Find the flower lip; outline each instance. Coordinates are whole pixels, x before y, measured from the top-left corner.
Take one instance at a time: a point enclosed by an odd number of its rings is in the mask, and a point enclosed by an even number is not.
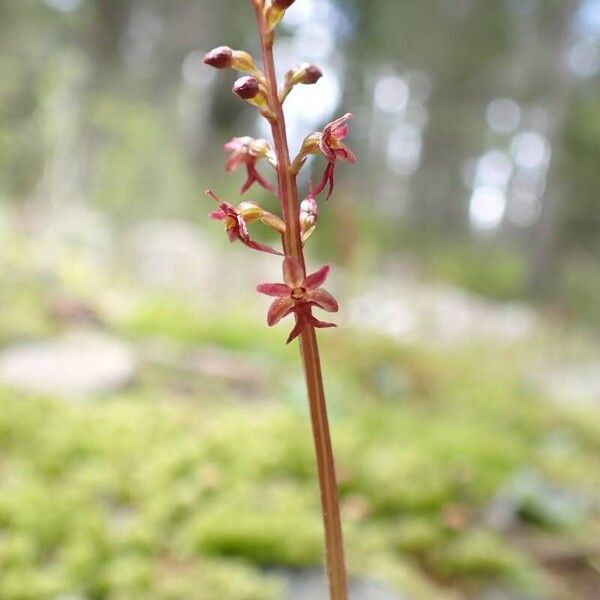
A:
[[[292,289],[290,296],[295,300],[300,300],[304,298],[306,294],[306,289],[303,287],[299,287]]]

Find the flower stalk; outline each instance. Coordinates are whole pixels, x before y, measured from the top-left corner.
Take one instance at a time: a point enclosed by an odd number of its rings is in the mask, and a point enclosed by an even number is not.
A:
[[[268,325],[274,325],[286,316],[294,315],[295,324],[288,338],[288,343],[298,337],[306,383],[314,442],[324,527],[327,569],[331,600],[347,600],[348,595],[338,494],[319,352],[315,328],[335,327],[333,323],[320,321],[312,314],[315,308],[331,312],[338,311],[337,301],[321,287],[329,272],[328,265],[307,276],[304,244],[316,228],[319,212],[317,197],[328,184],[330,196],[333,189],[334,168],[337,158],[344,162],[354,162],[354,153],[342,143],[348,132],[346,122],[351,115],[347,114],[327,125],[322,132],[310,133],[294,162],[290,160],[283,107],[283,102],[296,84],[314,84],[322,76],[318,67],[304,63],[288,71],[282,89],[278,88],[273,55],[273,44],[276,27],[295,0],[251,0],[255,11],[261,47],[263,68],[260,72],[252,58],[226,47],[220,47],[206,54],[205,63],[218,68],[230,67],[240,70],[239,57],[243,57],[245,70],[251,74],[238,80],[232,90],[241,98],[256,106],[269,123],[273,139],[272,150],[266,141],[246,137],[234,139],[224,147],[231,155],[226,167],[229,172],[242,165],[246,166],[248,178],[242,189],[243,194],[254,181],[267,190],[272,190],[270,184],[259,175],[255,165],[259,158],[266,158],[277,172],[277,191],[282,219],[252,202],[243,202],[236,208],[210,194],[219,203],[219,210],[212,213],[212,218],[223,221],[230,241],[238,240],[253,249],[276,253],[271,247],[252,241],[247,231],[247,224],[261,221],[280,235],[283,248],[283,283],[261,283],[256,290],[275,298],[268,312]],[[309,154],[322,154],[328,163],[318,185],[300,203],[296,178]],[[231,52],[238,63],[230,58]]]

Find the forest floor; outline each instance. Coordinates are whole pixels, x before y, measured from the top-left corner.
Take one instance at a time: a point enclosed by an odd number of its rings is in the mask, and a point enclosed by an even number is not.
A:
[[[0,599],[5,600],[53,599],[254,600],[314,598],[284,589],[287,581],[308,586],[322,561],[321,525],[309,425],[296,348],[283,346],[286,328],[265,329],[263,306],[251,290],[255,282],[278,278],[276,266],[268,262],[245,263],[235,276],[223,273],[212,244],[194,236],[194,229],[180,222],[146,222],[124,236],[116,252],[101,222],[84,215],[87,226],[66,224],[63,232],[24,234],[7,227],[0,250]],[[371,280],[366,293],[335,277],[331,283],[342,297],[341,327],[320,336],[336,454],[349,567],[359,586],[380,581],[394,598],[413,600],[591,600],[600,597],[600,353],[595,339],[571,324],[556,322],[523,304],[492,303],[457,289],[415,280],[396,284]],[[387,598],[382,588],[355,598]]]

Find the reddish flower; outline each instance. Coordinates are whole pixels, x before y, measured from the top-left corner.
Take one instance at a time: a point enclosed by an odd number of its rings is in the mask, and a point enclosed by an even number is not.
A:
[[[271,164],[276,163],[275,157],[267,141],[263,139],[256,139],[246,136],[242,137],[235,137],[225,144],[224,149],[231,154],[226,162],[225,168],[228,173],[237,170],[241,165],[246,165],[247,175],[247,179],[241,189],[241,194],[245,193],[251,186],[255,182],[274,194],[274,189],[258,172],[256,168],[256,164],[259,158],[267,157]]]
[[[325,127],[320,137],[318,146],[320,151],[328,161],[327,165],[322,178],[315,188],[309,195],[309,197],[315,197],[322,192],[326,185],[329,184],[329,188],[327,199],[331,196],[334,188],[334,171],[337,158],[348,163],[354,163],[356,158],[352,150],[345,145],[343,141],[348,135],[349,127],[346,122],[353,116],[350,112],[346,114],[330,123]]]
[[[299,262],[295,258],[287,256],[283,262],[283,275],[284,283],[265,283],[257,286],[257,291],[275,298],[268,311],[267,320],[268,325],[273,326],[290,313],[295,313],[296,323],[289,336],[286,343],[290,343],[294,339],[307,327],[311,325],[318,328],[335,327],[335,324],[320,321],[312,315],[312,306],[316,306],[329,312],[338,312],[338,303],[332,295],[320,287],[325,282],[330,270],[329,266],[324,266],[316,272],[305,277]]]
[[[267,221],[275,217],[253,202],[243,202],[236,208],[227,202],[219,200],[212,191],[208,190],[205,192],[218,203],[219,208],[208,215],[211,219],[224,222],[225,230],[230,241],[240,240],[244,244],[249,247],[257,250],[281,256],[280,252],[269,246],[250,239],[247,227],[247,224],[261,220]]]
[[[336,162],[339,158],[342,162],[354,163],[356,158],[353,152],[342,142],[348,134],[349,127],[346,123],[352,116],[351,112],[346,114],[330,123],[320,132],[313,133],[305,138],[300,152],[291,165],[291,170],[295,175],[301,169],[308,155],[322,153],[328,162],[322,178],[315,188],[309,193],[308,198],[315,198],[329,184],[327,199],[331,196],[334,186],[334,171]]]

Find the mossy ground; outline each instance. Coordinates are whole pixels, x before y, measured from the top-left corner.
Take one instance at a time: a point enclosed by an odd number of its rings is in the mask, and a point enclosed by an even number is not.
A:
[[[267,600],[280,597],[276,569],[315,567],[322,562],[321,525],[309,425],[295,349],[279,350],[272,332],[254,346],[251,323],[235,318],[209,324],[168,303],[154,302],[112,327],[138,342],[157,334],[185,348],[216,343],[264,357],[274,367],[268,385],[249,399],[201,374],[183,375],[146,365],[137,384],[124,392],[81,403],[21,396],[4,389],[0,394],[0,599],[5,600],[40,600],[70,593],[93,599]],[[600,414],[565,412],[553,406],[526,385],[522,375],[535,347],[464,346],[452,349],[401,346],[389,340],[339,331],[322,336],[350,569],[356,575],[378,577],[420,599],[473,597],[477,590],[493,582],[551,598],[573,598],[569,570],[556,568],[527,541],[541,537],[568,554],[593,582],[598,552],[588,542],[600,533],[597,507],[600,489]],[[505,530],[490,524],[485,511],[513,477],[524,470],[585,498],[585,509],[573,508],[572,518],[560,521],[544,510],[544,499],[517,499],[515,521]]]

